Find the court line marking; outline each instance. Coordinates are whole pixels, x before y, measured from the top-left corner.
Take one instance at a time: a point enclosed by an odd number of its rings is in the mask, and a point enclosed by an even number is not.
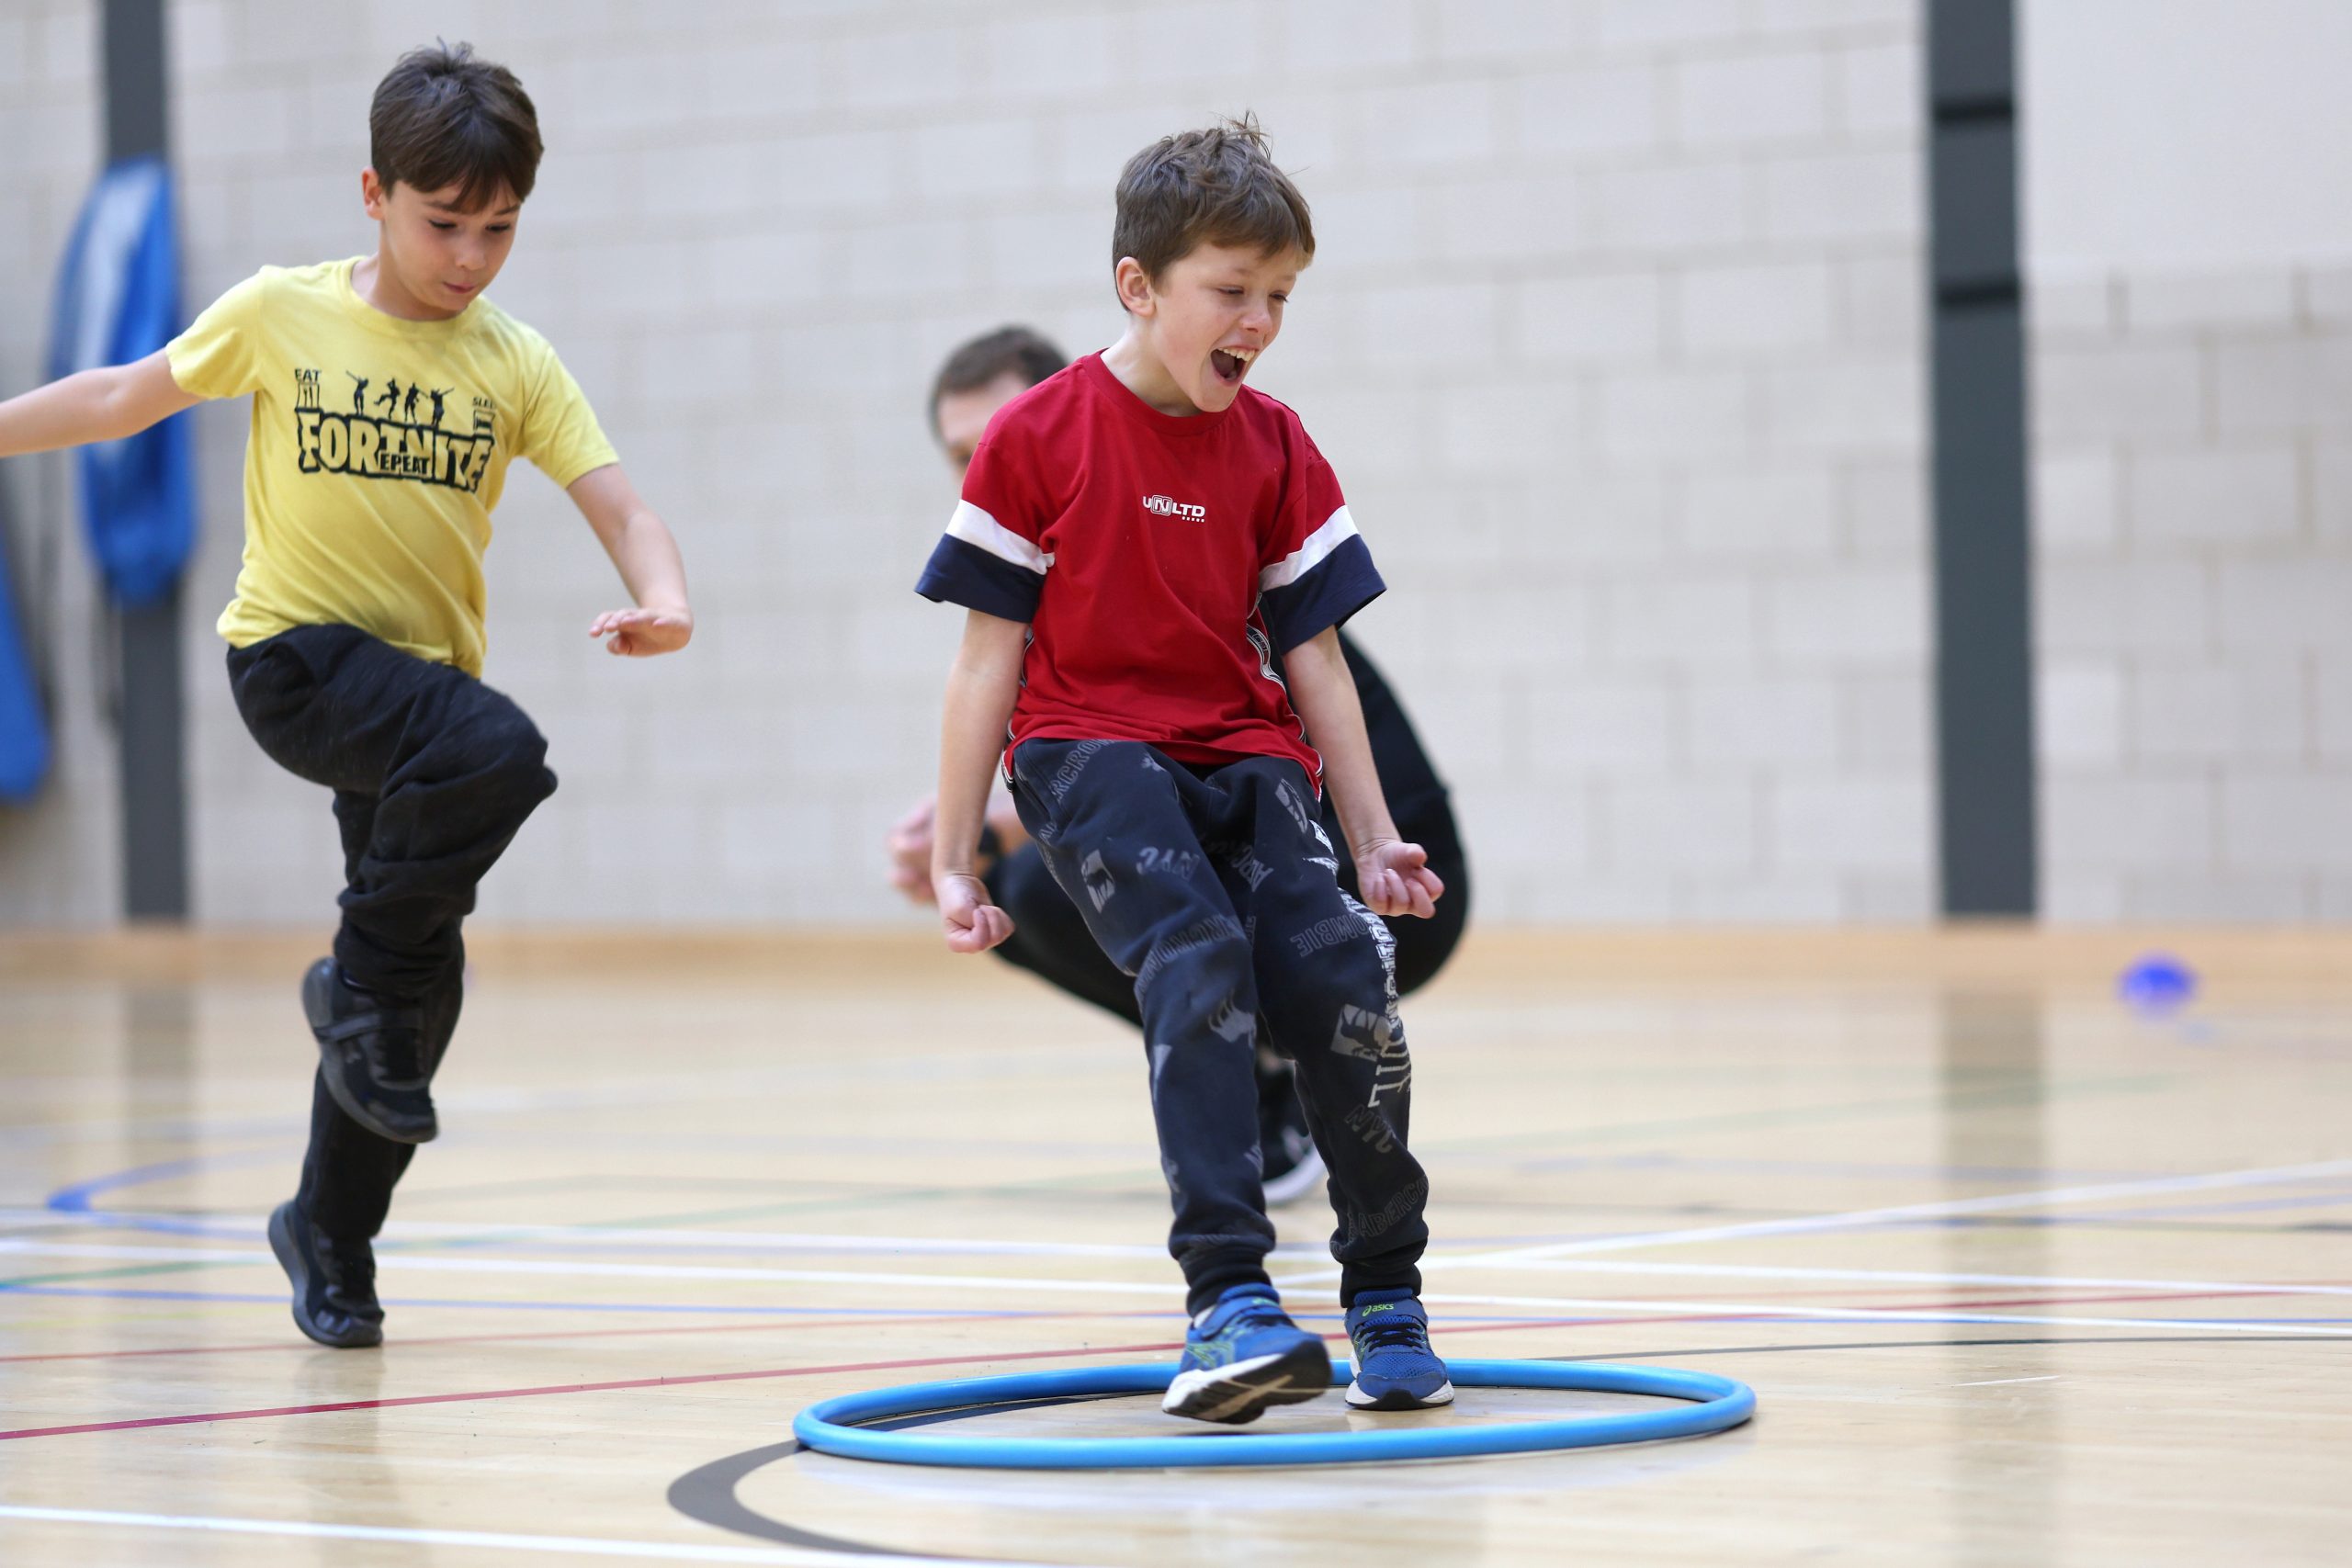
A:
[[[773,1315],[740,1316],[727,1323],[682,1326],[649,1325],[616,1329],[400,1337],[401,1347],[481,1343],[530,1343],[590,1338],[633,1337],[765,1332],[812,1327],[862,1327],[880,1322],[918,1325],[958,1322],[1160,1319],[1163,1312],[1141,1310],[1004,1313],[898,1308],[773,1309],[712,1306],[697,1309],[717,1314],[795,1311],[804,1314],[780,1321]],[[171,1346],[125,1349],[0,1356],[0,1363],[97,1360],[220,1354],[309,1352],[306,1342],[281,1339],[246,1344]],[[1958,1310],[2252,1296],[2267,1292],[2225,1288],[2086,1297],[2058,1296],[1913,1303]],[[1520,1328],[1618,1325],[1623,1319],[1520,1314],[1495,1321],[1480,1316],[1449,1317],[1442,1325],[1447,1334]],[[279,1297],[250,1294],[171,1292],[173,1298],[277,1306]],[[504,1307],[510,1302],[401,1302],[402,1307]],[[1328,1320],[1337,1314],[1295,1309],[1293,1314],[1304,1324]],[[76,1293],[140,1299],[140,1292]]]
[[[577,1244],[587,1249],[633,1246],[653,1249],[932,1254],[978,1256],[1022,1256],[1161,1260],[1168,1257],[1165,1246],[810,1233],[625,1228],[599,1225],[405,1221],[390,1224],[376,1244],[382,1252],[404,1251],[410,1242],[489,1238],[525,1244]],[[268,1216],[261,1214],[164,1214],[135,1211],[56,1210],[0,1211],[0,1223],[19,1223],[43,1229],[107,1227],[152,1224],[206,1226],[203,1234],[220,1239],[263,1236]],[[1322,1246],[1293,1242],[1276,1248],[1276,1252],[1319,1258],[1328,1253]]]
[[[1981,1386],[1996,1386],[2052,1381],[2058,1381],[2064,1374],[2045,1374],[2043,1375],[1966,1382],[1953,1385],[1962,1387]]]
[[[1503,1306],[1607,1314],[1632,1312],[1683,1314],[1704,1317],[1905,1323],[2015,1324],[2056,1326],[2157,1328],[2260,1334],[2319,1334],[2333,1337],[2352,1337],[2352,1326],[2329,1328],[2283,1321],[2098,1317],[1977,1313],[1949,1308],[1833,1308],[1770,1303],[1602,1298],[1544,1298],[1491,1295],[1423,1293],[1421,1300],[1431,1304]]]
[[[401,1253],[395,1270],[714,1280],[1061,1293],[1169,1296],[1177,1293],[1174,1283],[952,1274],[914,1274],[557,1261],[485,1258],[449,1258]],[[268,1253],[160,1247],[48,1243],[0,1237],[0,1254],[117,1261],[162,1259],[228,1266],[276,1265]],[[2309,1290],[2198,1281],[2064,1281],[2022,1277],[1939,1280],[1928,1275],[1915,1282],[2012,1284],[2025,1287],[2154,1289],[2199,1292],[2210,1287],[2232,1293],[2352,1295],[2352,1289],[2324,1286]],[[1424,1292],[1426,1302],[1591,1311],[1591,1299],[1453,1293],[1442,1295]],[[1274,1280],[1282,1288],[1316,1286],[1329,1278],[1322,1270]],[[1552,1259],[1536,1259],[1502,1266],[1518,1269],[1552,1265]],[[1691,1273],[1732,1269],[1735,1266],[1681,1266]],[[1425,1270],[1441,1262],[1460,1262],[1433,1257],[1422,1260]],[[1860,1270],[1849,1272],[1870,1280],[1880,1275]],[[1838,1271],[1826,1271],[1818,1277],[1844,1278]]]
[[[2352,1175],[2352,1158],[2303,1164],[2088,1185],[1694,1228],[1599,1237],[1478,1254],[1429,1255],[1421,1267],[1469,1268],[1496,1266],[1590,1253],[1821,1232],[2186,1190],[2280,1184]],[[1335,1269],[1302,1274],[1290,1282],[1303,1283],[1339,1278]]]
[[[686,1326],[650,1325],[615,1329],[401,1337],[401,1348],[486,1343],[534,1343],[594,1338],[697,1336],[804,1329],[872,1326],[876,1316],[827,1316],[819,1309],[808,1309],[813,1316],[782,1321],[767,1317]],[[266,1342],[151,1347],[140,1348],[0,1355],[0,1364],[126,1359],[203,1355],[310,1353],[308,1343],[285,1337]],[[1920,1303],[1919,1310],[1971,1311],[2038,1305],[2068,1305],[2190,1299],[2217,1299],[2263,1294],[2259,1291],[2201,1290],[2086,1297],[2053,1296]],[[1445,1334],[1623,1324],[1623,1318],[1514,1314],[1498,1323],[1476,1316],[1448,1318],[1441,1326]],[[939,1323],[1002,1322],[1007,1314],[927,1312],[912,1309],[839,1309],[888,1314],[888,1320],[926,1326]],[[1017,1314],[1023,1321],[1157,1319],[1164,1314],[1131,1311],[1041,1312]],[[1293,1314],[1304,1324],[1329,1320],[1335,1314],[1298,1310]],[[222,1299],[277,1305],[277,1298],[237,1296]]]
[[[1748,1319],[2158,1328],[2352,1338],[2352,1326],[2313,1328],[2305,1321],[2102,1318],[1975,1313],[1962,1303],[1908,1309],[1809,1308],[1752,1303],[1597,1301],[1578,1304],[1597,1314],[1581,1323],[1534,1324],[1512,1321],[1453,1328],[1453,1337],[1545,1326],[1618,1327],[1638,1323],[1703,1322]],[[0,1432],[0,1441],[303,1415],[760,1380],[846,1372],[1115,1354],[1163,1353],[1182,1348],[1181,1340],[1147,1345],[994,1352],[861,1363],[618,1380],[590,1383],[457,1393],[140,1418]],[[1345,1333],[1329,1332],[1317,1336],[1327,1341],[1344,1342]],[[1657,1313],[1656,1317],[1626,1317],[1627,1311]],[[1456,1298],[1429,1295],[1427,1301],[1451,1303]]]
[[[535,1343],[594,1338],[660,1337],[875,1326],[875,1317],[820,1314],[781,1320],[765,1317],[720,1324],[684,1325],[648,1325],[605,1329],[413,1337],[402,1334],[396,1342],[404,1349],[412,1347],[486,1343]],[[192,1355],[311,1351],[309,1342],[288,1338],[258,1343],[164,1347],[114,1350],[0,1355],[0,1364],[156,1358]],[[908,1312],[891,1319],[928,1325],[948,1323],[1003,1321],[1001,1314]],[[1024,1321],[1057,1319],[1095,1319],[1111,1314],[1069,1312],[1023,1314]]]
[[[1612,1274],[1775,1280],[1798,1279],[1877,1283],[1914,1283],[1925,1285],[1991,1285],[2033,1288],[2141,1290],[2176,1292],[2209,1291],[2234,1294],[2352,1296],[2352,1286],[2312,1283],[2302,1284],[1995,1274],[1804,1267],[1694,1264],[1610,1260],[1532,1260],[1493,1266],[1510,1271],[1604,1272]]]
[[[1167,1256],[1163,1247],[1106,1244],[1021,1243],[985,1238],[956,1239],[833,1234],[667,1230],[637,1231],[548,1224],[511,1225],[462,1222],[419,1222],[389,1227],[385,1256],[424,1267],[435,1266],[400,1242],[435,1235],[459,1238],[483,1235],[526,1242],[582,1242],[584,1250],[599,1250],[605,1241],[690,1248],[701,1246],[785,1250],[911,1252],[921,1255],[1091,1257],[1158,1260]],[[2352,1285],[1973,1273],[1546,1258],[1492,1261],[1498,1254],[1452,1254],[1439,1247],[1425,1257],[1423,1264],[1472,1262],[1512,1271],[1572,1271],[1761,1279],[1807,1279],[1864,1282],[2241,1292],[2352,1296]],[[263,1255],[203,1254],[156,1248],[134,1256],[261,1261]],[[23,1216],[42,1228],[80,1225],[84,1221],[29,1210]],[[34,1247],[101,1246],[0,1238],[0,1251],[30,1251]],[[1325,1256],[1323,1247],[1302,1243],[1276,1247],[1271,1257]],[[222,1217],[214,1223],[260,1235],[261,1217]],[[546,1264],[521,1264],[527,1270],[545,1271]],[[128,1213],[107,1218],[147,1218]]]
[[[522,1534],[407,1527],[382,1527],[198,1516],[160,1515],[0,1505],[0,1517],[37,1522],[308,1539],[337,1540],[660,1561],[768,1564],[809,1564],[813,1563],[935,1565],[939,1568],[971,1568],[971,1560],[884,1552],[834,1552],[811,1548],[786,1549]],[[991,1568],[1044,1568],[1047,1565],[989,1559]]]
[[[1137,1294],[1162,1297],[1182,1296],[1181,1281],[1066,1280],[1053,1278],[741,1268],[490,1258],[447,1258],[402,1252],[387,1255],[385,1275],[411,1271],[545,1275],[860,1285],[1057,1292]],[[107,1261],[170,1261],[226,1266],[277,1265],[273,1255],[261,1251],[40,1242],[0,1237],[0,1255]]]
[[[1121,1354],[1162,1353],[1182,1348],[1182,1341],[1147,1344],[977,1354],[673,1376],[661,1376],[576,1384],[453,1393],[139,1418],[0,1431],[0,1441],[304,1415],[581,1393],[978,1363]]]
[[[746,1318],[860,1315],[880,1322],[943,1317],[1018,1319],[1061,1314],[1036,1310],[996,1309],[984,1312],[959,1312],[950,1308],[766,1305],[752,1301],[727,1303],[415,1297],[401,1295],[395,1303],[404,1308],[559,1313],[731,1315]],[[288,1299],[283,1288],[268,1292],[216,1292],[0,1280],[0,1295],[285,1306]],[[85,1275],[46,1276],[45,1280],[101,1279],[136,1270],[97,1270]]]
[[[1182,1349],[1182,1340],[1156,1344],[983,1353],[850,1364],[633,1379],[589,1383],[458,1393],[137,1418],[0,1432],[0,1441],[316,1414],[581,1393],[911,1368],[1118,1354],[1164,1353]],[[1516,1321],[1453,1329],[1454,1335],[1498,1332],[1531,1326],[1620,1326],[1627,1321],[1619,1316],[1599,1324],[1532,1325]],[[1330,1342],[1345,1342],[1345,1332],[1326,1332],[1317,1337]],[[1682,1314],[1661,1321],[1679,1321]]]

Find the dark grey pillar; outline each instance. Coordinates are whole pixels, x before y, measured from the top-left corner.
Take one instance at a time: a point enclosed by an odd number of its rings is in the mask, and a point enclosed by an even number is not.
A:
[[[1928,49],[1933,498],[1939,865],[1945,915],[2033,916],[2038,909],[2025,364],[2018,224],[2014,24],[2011,0],[1928,0]]]
[[[185,919],[189,911],[180,595],[176,583],[159,603],[119,615],[121,693],[119,740],[126,913],[133,919]],[[168,153],[168,110],[164,20],[162,0],[106,0],[103,19],[107,161],[145,153]]]

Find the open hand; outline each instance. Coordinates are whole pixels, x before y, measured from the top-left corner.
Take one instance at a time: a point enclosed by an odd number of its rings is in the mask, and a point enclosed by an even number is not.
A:
[[[608,638],[607,650],[616,656],[644,657],[671,652],[685,646],[693,633],[692,613],[683,609],[634,608],[604,613],[593,622],[588,634],[594,638]]]
[[[942,914],[944,934],[950,950],[961,953],[983,953],[1010,938],[1015,927],[1006,911],[988,902],[988,889],[978,877],[967,874],[944,874],[933,879],[934,895]]]
[[[1408,915],[1425,919],[1433,917],[1435,900],[1444,894],[1442,880],[1427,866],[1427,854],[1420,845],[1396,840],[1388,840],[1366,846],[1354,854],[1362,901],[1374,913],[1385,917]]]

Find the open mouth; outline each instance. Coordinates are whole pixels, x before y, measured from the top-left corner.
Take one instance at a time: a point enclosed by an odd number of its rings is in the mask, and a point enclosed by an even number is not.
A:
[[[1258,351],[1248,348],[1212,350],[1211,368],[1216,378],[1225,386],[1238,386]]]

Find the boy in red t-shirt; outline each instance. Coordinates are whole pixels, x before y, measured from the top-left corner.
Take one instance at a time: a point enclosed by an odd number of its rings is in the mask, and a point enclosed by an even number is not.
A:
[[[1296,1063],[1301,1093],[1330,1170],[1343,1305],[1357,1367],[1349,1404],[1369,1409],[1420,1409],[1453,1398],[1418,1298],[1428,1181],[1406,1146],[1411,1070],[1396,1005],[1392,937],[1376,915],[1430,915],[1442,887],[1419,846],[1400,841],[1381,791],[1337,627],[1385,589],[1331,471],[1290,409],[1242,385],[1255,358],[1275,340],[1291,288],[1315,248],[1307,207],[1249,121],[1163,139],[1130,160],[1117,186],[1114,284],[1129,321],[1122,341],[1042,382],[998,413],[973,457],[960,503],[917,589],[970,612],[945,703],[933,879],[951,949],[985,952],[1012,929],[974,871],[992,764],[1004,767],[1021,818],[1109,958],[1135,978],[1149,1055],[1155,1120],[1175,1213],[1170,1247],[1185,1273],[1192,1324],[1165,1410],[1234,1424],[1329,1387],[1328,1352],[1284,1314],[1263,1266],[1274,1238],[1262,1201],[1252,1064],[1260,1024]],[[1327,778],[1355,858],[1361,903],[1339,887],[1336,852],[1318,822],[1318,782]]]

